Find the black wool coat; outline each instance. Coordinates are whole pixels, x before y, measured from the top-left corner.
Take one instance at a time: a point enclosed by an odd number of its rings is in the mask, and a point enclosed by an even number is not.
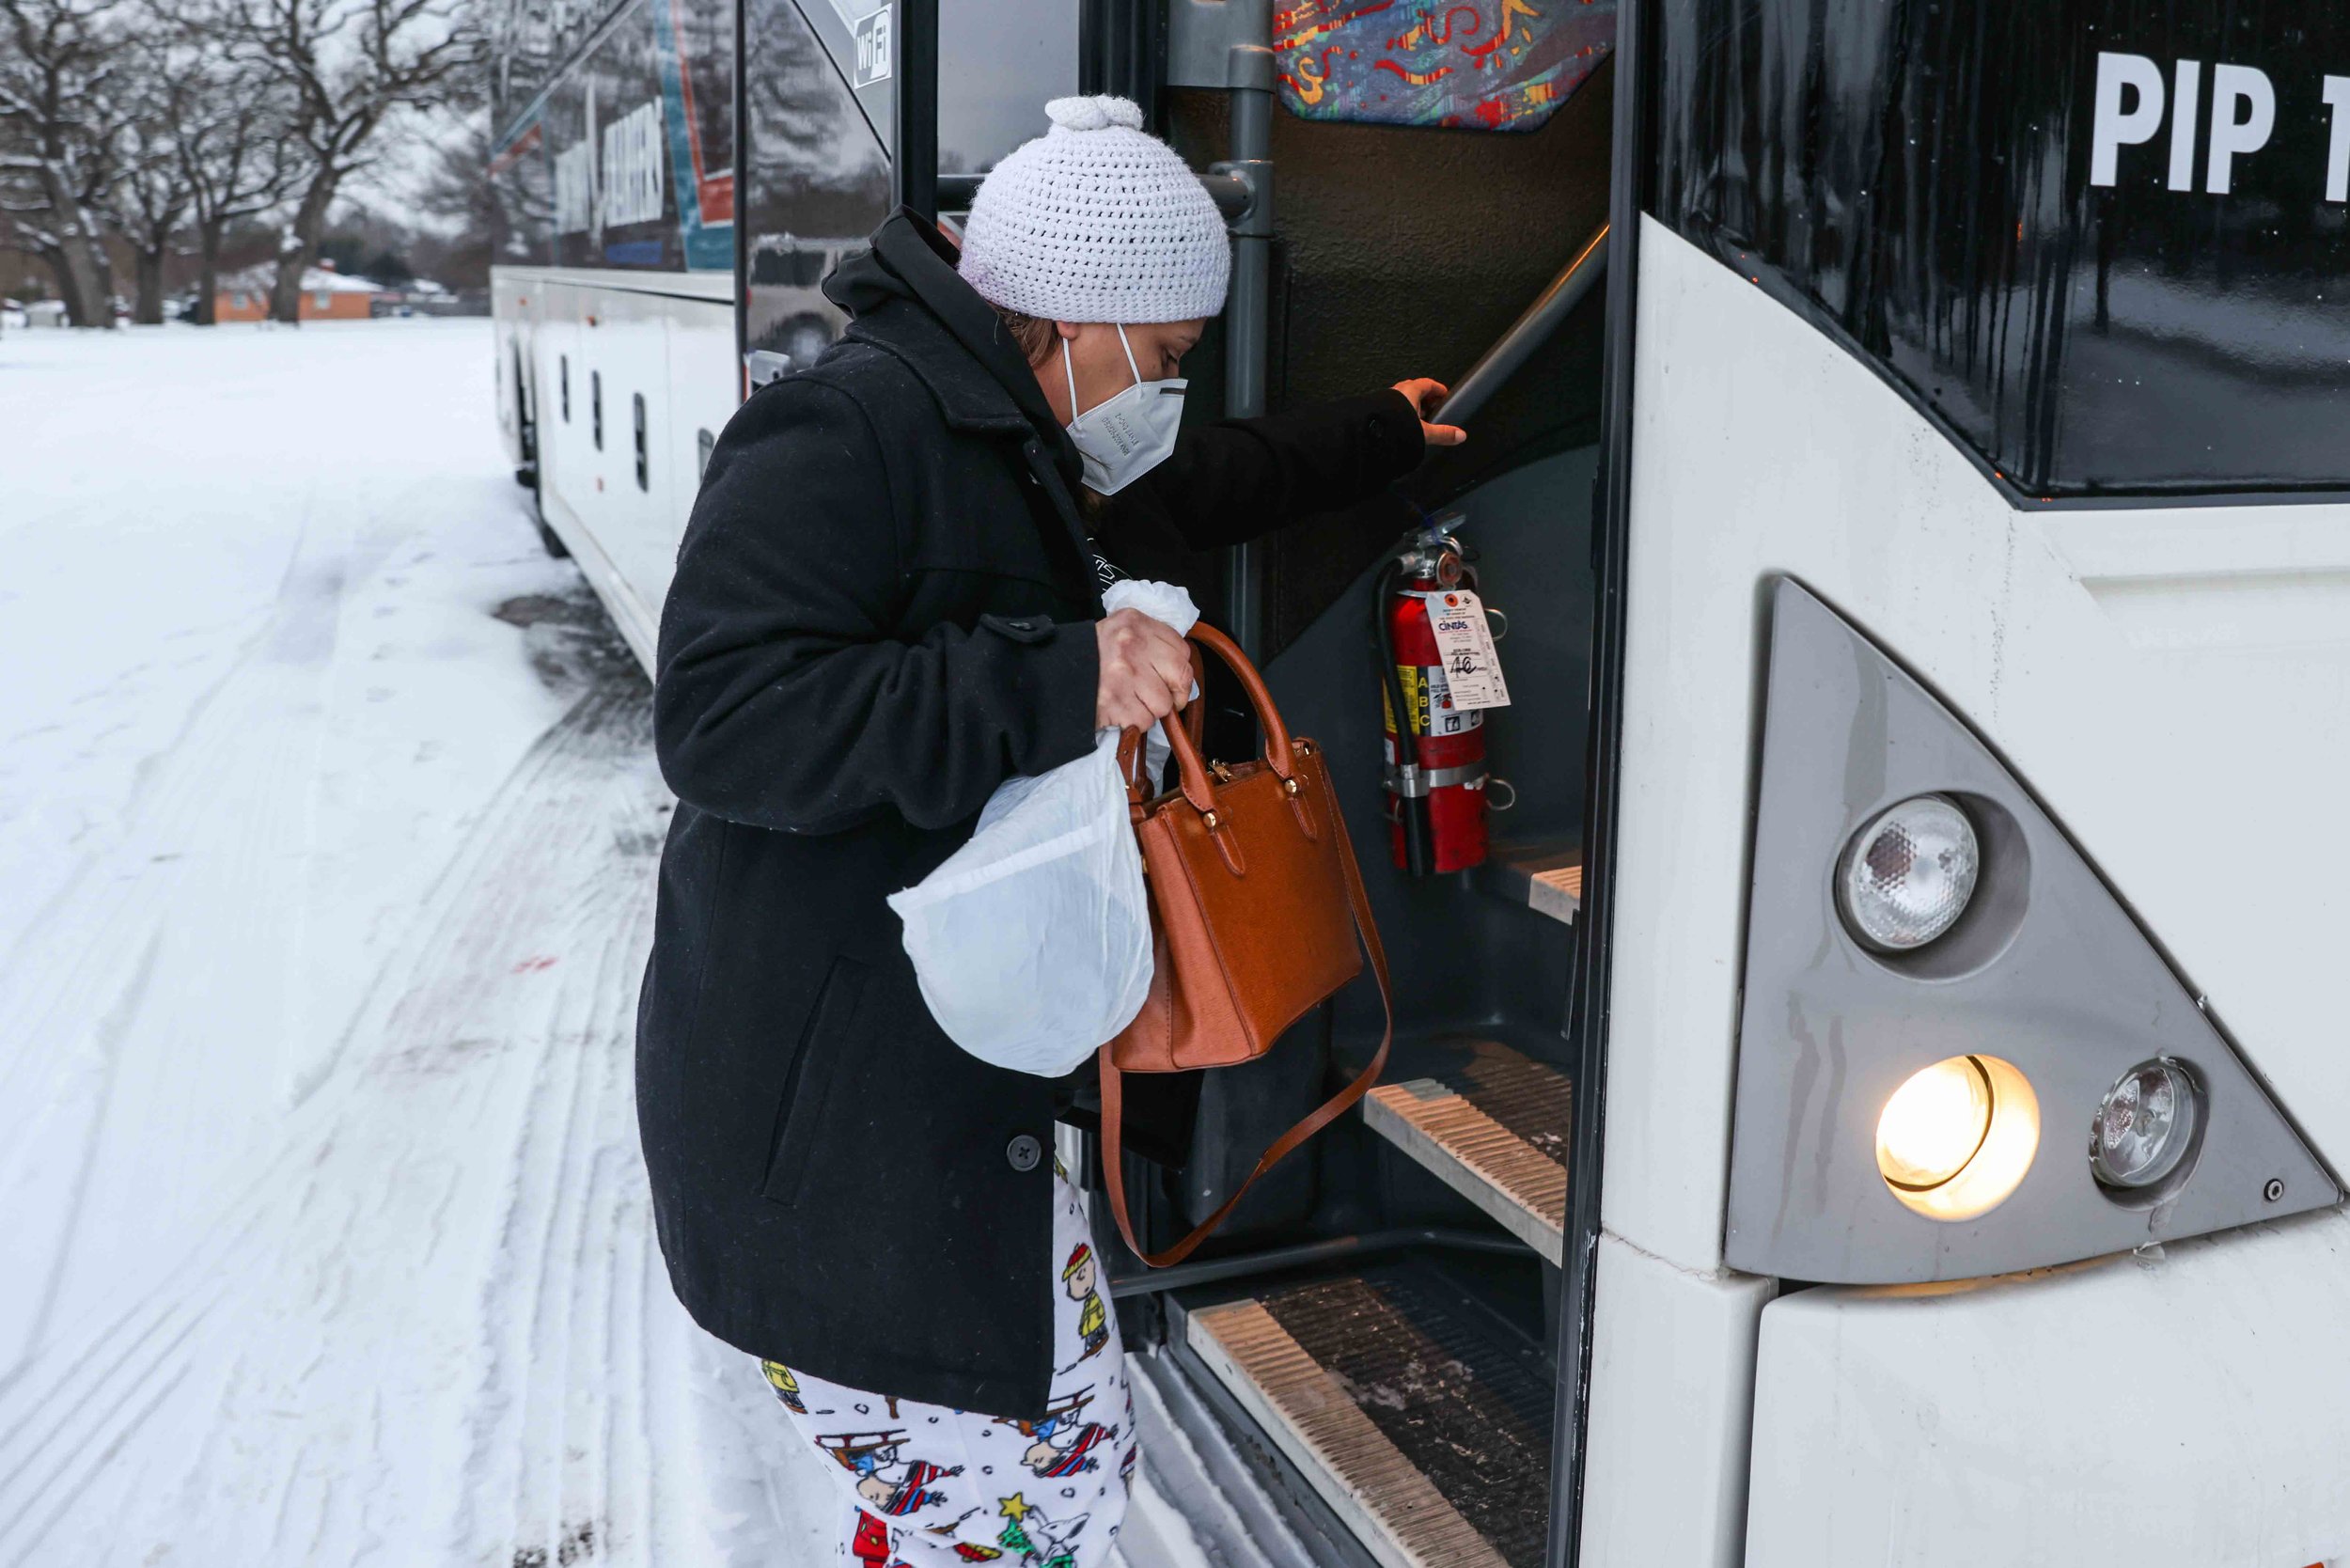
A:
[[[873,1392],[1029,1419],[1043,1414],[1058,1272],[1050,1256],[1055,1083],[984,1064],[955,1047],[927,1013],[885,895],[917,882],[967,839],[980,807],[1006,777],[1046,771],[1090,750],[1097,698],[1095,550],[1116,561],[1120,525],[1146,557],[1174,539],[1206,549],[1373,492],[1419,460],[1417,413],[1394,392],[1189,433],[1175,458],[1124,494],[1102,541],[1089,539],[1075,499],[1075,455],[994,312],[962,282],[934,229],[901,212],[826,284],[854,322],[818,364],[754,393],[717,441],[684,537],[661,625],[653,710],[659,761],[678,801],[662,861],[654,944],[640,995],[635,1087],[659,1238],[677,1294],[704,1328],[743,1349]]]

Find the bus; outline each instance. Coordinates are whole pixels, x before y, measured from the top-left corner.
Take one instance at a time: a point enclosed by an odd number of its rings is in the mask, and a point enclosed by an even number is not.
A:
[[[950,227],[979,175],[1069,90],[1120,92],[1193,164],[1232,228],[1232,297],[1186,368],[1198,416],[1252,413],[1437,373],[1471,437],[1380,497],[1231,552],[1190,587],[1259,661],[1292,729],[1323,745],[1396,973],[1393,1063],[1363,1106],[1261,1182],[1208,1247],[1154,1272],[1096,1231],[1137,1378],[1152,1505],[1121,1543],[1134,1563],[1188,1534],[1216,1561],[1403,1565],[2130,1563],[2136,1568],[2350,1564],[2350,1051],[2332,970],[2350,904],[2350,12],[2298,0],[2250,9],[2205,0],[510,0],[496,24],[498,406],[518,478],[645,662],[701,461],[734,406],[839,334],[821,279],[899,204]],[[1126,1126],[1124,1168],[1106,1172],[1081,1104],[1064,1154],[1094,1194],[1123,1181],[1153,1248],[1218,1208],[1271,1137],[1370,1059],[1381,1014],[1367,982],[1343,993],[1256,1064],[1198,1075],[1177,1113]],[[1426,784],[1382,760],[1386,712],[1451,725],[1445,667],[1375,652],[1411,571],[1487,607],[1509,700],[1480,711],[1471,846],[1437,870],[1407,833]],[[1216,713],[1226,756],[1250,745],[1246,724]]]

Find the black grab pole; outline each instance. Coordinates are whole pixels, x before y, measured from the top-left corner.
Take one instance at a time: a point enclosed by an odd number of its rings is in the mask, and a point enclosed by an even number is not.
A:
[[[937,214],[937,171],[938,0],[896,0],[894,22],[895,77],[892,176],[894,205],[909,209],[927,221],[935,222]]]

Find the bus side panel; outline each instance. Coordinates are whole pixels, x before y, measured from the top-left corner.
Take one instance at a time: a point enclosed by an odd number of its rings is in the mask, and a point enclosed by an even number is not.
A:
[[[663,308],[670,302],[570,282],[545,284],[547,305],[542,353],[551,380],[569,373],[571,418],[562,422],[552,450],[544,494],[547,515],[607,604],[639,659],[650,666],[660,603],[672,567],[676,538],[666,487],[653,488],[656,468],[649,449],[645,486],[638,483],[635,444],[636,398],[644,398],[649,444],[663,421],[667,381]]]
[[[2123,510],[2017,510],[1892,386],[1763,291],[1651,219],[1641,236],[1622,759],[1606,1183],[1606,1229],[1682,1266],[1706,1273],[1720,1265],[1755,746],[1761,733],[1767,579],[1789,572],[1914,670],[2003,755],[2110,882],[2336,1169],[2350,1163],[2350,1054],[2340,1050],[2337,944],[2350,841],[2326,831],[2350,759],[2350,507],[2326,505]],[[2050,1127],[2040,1158],[2079,1158],[2094,1105],[2043,1106]]]
[[[605,601],[642,663],[651,668],[658,619],[700,478],[703,431],[713,441],[736,405],[732,305],[723,298],[684,298],[568,280],[540,283],[548,306],[539,337],[540,403],[548,412],[540,434],[546,515]],[[600,399],[603,441],[596,440]],[[643,456],[638,455],[640,398]]]
[[[1747,1561],[1754,1568],[1971,1568],[2005,1562],[2130,1564],[2132,1568],[2292,1568],[2350,1557],[2350,1341],[2342,1331],[2342,1303],[2350,1297],[2350,1215],[2337,1210],[2054,1272],[1966,1286],[1809,1290],[1776,1301],[1763,1312]]]
[[[713,443],[741,401],[741,373],[735,356],[735,312],[731,303],[688,304],[680,301],[667,319],[666,344],[668,405],[664,422],[654,431],[655,448],[663,467],[657,484],[666,491],[667,513],[674,531],[669,541],[667,560],[673,571],[676,548],[697,495],[709,444]]]
[[[1757,1333],[1773,1282],[1733,1273],[1704,1275],[1683,1270],[1604,1233],[1596,1271],[1598,1300],[1592,1366],[1581,1568],[1649,1568],[1667,1563],[1693,1568],[1734,1568],[1740,1561],[1746,1522],[1749,1437]]]

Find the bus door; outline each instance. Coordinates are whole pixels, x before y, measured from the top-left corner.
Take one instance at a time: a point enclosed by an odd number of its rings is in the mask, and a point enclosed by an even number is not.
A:
[[[1144,1376],[1181,1380],[1164,1407],[1198,1413],[1194,1441],[1242,1456],[1316,1561],[1535,1567],[1559,1559],[1557,1423],[1574,1420],[1581,1380],[1581,1271],[1570,1169],[1597,1152],[1570,1028],[1578,946],[1594,616],[1593,494],[1601,446],[1604,243],[1610,201],[1613,8],[1465,0],[1446,9],[1173,0],[1159,33],[1150,6],[1066,5],[1083,89],[1130,96],[1202,177],[1234,230],[1235,274],[1228,310],[1189,359],[1186,418],[1272,410],[1429,375],[1456,383],[1470,438],[1369,505],[1311,517],[1186,586],[1256,653],[1292,727],[1324,745],[1393,966],[1398,1031],[1392,1068],[1365,1107],[1277,1168],[1189,1262],[1147,1272],[1105,1229],[1099,1253],[1123,1260],[1108,1284]],[[1147,1246],[1164,1246],[1221,1204],[1267,1143],[1365,1062],[1380,1038],[1380,1003],[1366,982],[1314,1014],[1258,1064],[1183,1078],[1152,1106],[1129,1104],[1126,1170],[1103,1172],[1090,1144],[1079,1152],[1089,1184],[1124,1180]],[[1483,834],[1481,854],[1414,865],[1398,824],[1428,804],[1384,763],[1387,688],[1407,687],[1415,736],[1458,737],[1449,660],[1433,651],[1380,656],[1378,628],[1403,605],[1434,637],[1433,604],[1400,588],[1398,562],[1431,550],[1451,557],[1447,585],[1484,595],[1476,632],[1499,651],[1509,702],[1481,710],[1482,763],[1440,782]],[[905,157],[895,171],[909,205],[951,213],[970,197],[949,85],[983,79],[1000,43],[955,37],[956,0],[938,0],[935,168]],[[1255,744],[1244,712],[1211,687],[1211,749],[1236,759]],[[927,124],[918,50],[906,49],[895,111],[902,147]],[[1041,126],[1030,87],[1006,124],[1014,141]]]
[[[1271,206],[1261,302],[1237,263],[1234,304],[1196,353],[1192,394],[1203,411],[1279,409],[1429,375],[1449,383],[1468,438],[1369,505],[1305,519],[1244,553],[1205,594],[1255,651],[1290,727],[1324,745],[1394,974],[1397,1034],[1389,1069],[1356,1118],[1317,1139],[1250,1193],[1207,1262],[1115,1280],[1122,1303],[1262,1465],[1302,1539],[1324,1544],[1329,1560],[1540,1566],[1562,1550],[1559,1423],[1573,1420],[1580,1381],[1571,1173],[1586,1126],[1571,1017],[1580,932],[1592,622],[1592,500],[1598,473],[1612,110],[1612,7],[1530,7],[1493,0],[1391,13],[1333,4],[1284,8],[1268,19],[1261,133],[1230,37],[1199,38],[1214,8],[1176,7],[1162,109],[1169,139],[1199,168],[1236,163]],[[1147,1199],[1161,1245],[1220,1206],[1270,1140],[1370,1058],[1383,1023],[1376,993],[1357,985],[1257,1065],[1206,1074],[1181,1167],[1130,1161],[1129,1190]],[[1434,619],[1463,599],[1499,676],[1481,696],[1434,639]],[[1226,723],[1230,751],[1251,745],[1245,726]],[[1409,740],[1385,738],[1399,706]]]

